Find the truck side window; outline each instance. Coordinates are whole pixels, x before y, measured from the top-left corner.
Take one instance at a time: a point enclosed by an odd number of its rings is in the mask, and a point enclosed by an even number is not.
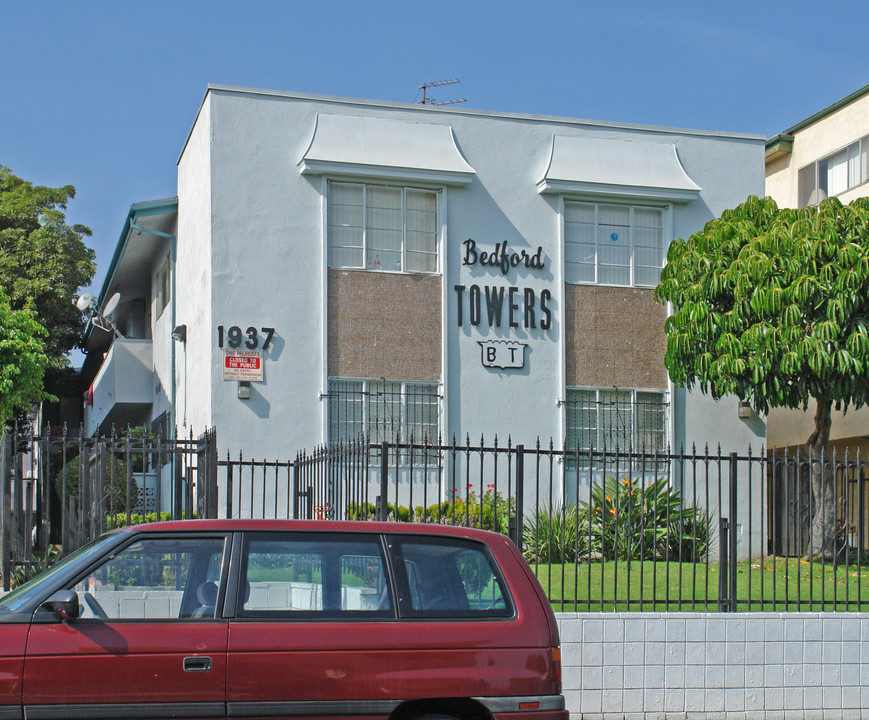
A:
[[[399,583],[401,615],[411,617],[503,617],[512,615],[512,610],[503,580],[485,547],[478,543],[452,538],[403,538],[394,536],[390,542],[401,558],[394,559],[394,567],[402,567],[404,578]]]
[[[344,617],[350,614],[371,617],[393,616],[392,601],[379,537],[369,535],[283,532],[279,533],[246,533],[242,579],[243,590],[239,615],[243,617]]]
[[[225,544],[224,538],[201,538],[197,537],[155,538],[139,539],[111,557],[105,563],[81,578],[74,588],[82,602],[82,616],[112,620],[194,618],[214,617]]]

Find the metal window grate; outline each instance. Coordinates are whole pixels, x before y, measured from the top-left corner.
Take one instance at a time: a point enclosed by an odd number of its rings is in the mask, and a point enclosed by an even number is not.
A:
[[[329,436],[330,442],[355,440],[364,435],[373,444],[384,442],[394,443],[423,442],[436,442],[439,438],[439,396],[437,384],[378,380],[351,380],[331,379],[329,385]],[[378,451],[372,451],[371,463],[380,461]]]
[[[591,448],[615,450],[635,449],[647,452],[666,451],[666,423],[669,407],[665,393],[646,391],[620,390],[569,389],[566,402],[566,444],[568,450],[586,450]]]

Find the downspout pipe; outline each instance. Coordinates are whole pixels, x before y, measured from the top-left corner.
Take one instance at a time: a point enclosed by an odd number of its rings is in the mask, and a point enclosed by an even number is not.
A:
[[[176,324],[176,262],[177,250],[176,235],[143,227],[131,222],[130,231],[134,230],[168,239],[171,245],[170,254],[171,293],[170,302],[170,328],[174,328]],[[170,421],[169,426],[172,431],[176,432],[176,354],[175,343],[173,339],[170,343]]]

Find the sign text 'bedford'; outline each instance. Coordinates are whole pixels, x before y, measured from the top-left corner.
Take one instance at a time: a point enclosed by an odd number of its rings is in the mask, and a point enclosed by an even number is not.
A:
[[[537,250],[534,254],[530,254],[524,249],[519,252],[508,250],[508,241],[496,243],[494,251],[478,251],[476,242],[470,238],[463,242],[465,249],[463,264],[470,266],[476,265],[489,266],[499,268],[502,274],[506,275],[509,269],[522,265],[531,269],[544,270],[544,257],[542,251],[542,246],[538,246]]]
[[[516,328],[549,330],[552,322],[552,312],[550,306],[553,294],[547,289],[537,290],[526,287],[470,284],[454,286],[457,302],[457,325],[463,327],[466,317],[471,326],[486,324],[490,327],[503,327]],[[493,251],[486,251],[479,248],[476,241],[470,238],[462,243],[464,248],[463,265],[495,268],[505,277],[510,270],[521,266],[532,270],[543,271],[546,261],[541,245],[532,253],[526,250],[513,251],[506,240],[496,243]]]

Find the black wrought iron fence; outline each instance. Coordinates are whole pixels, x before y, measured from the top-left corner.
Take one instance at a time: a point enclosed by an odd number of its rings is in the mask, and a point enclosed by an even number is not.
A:
[[[859,454],[833,454],[817,457],[771,452],[728,453],[709,448],[674,451],[567,449],[539,442],[531,446],[498,441],[370,442],[366,437],[322,446],[288,460],[255,460],[239,454],[218,459],[216,434],[165,440],[145,431],[119,432],[108,438],[85,438],[80,434],[18,439],[5,435],[0,454],[0,526],[4,587],[16,573],[25,577],[46,562],[53,547],[65,552],[112,526],[166,518],[241,517],[408,521],[477,527],[509,535],[530,564],[557,610],[684,610],[711,611],[865,610],[869,605],[869,514],[866,507],[869,469]]]
[[[369,443],[363,439],[320,448],[287,464],[287,487],[281,503],[270,503],[263,494],[282,485],[261,473],[262,494],[251,486],[248,505],[269,517],[267,507],[284,507],[283,517],[360,520],[382,519],[479,527],[509,535],[524,553],[557,610],[770,610],[857,610],[869,607],[869,570],[867,562],[866,464],[858,454],[812,457],[774,453],[728,453],[708,448],[675,452],[623,450],[563,449],[540,443],[530,446],[466,440],[461,443]],[[813,469],[829,491],[812,493]],[[234,512],[246,516],[245,507],[234,505]]]
[[[28,428],[4,433],[0,453],[0,554],[4,589],[28,578],[61,554],[68,553],[112,527],[171,518],[216,517],[218,512],[216,446],[213,430],[195,438],[164,438],[147,428],[121,429],[107,437],[86,437],[82,432],[35,435]]]

